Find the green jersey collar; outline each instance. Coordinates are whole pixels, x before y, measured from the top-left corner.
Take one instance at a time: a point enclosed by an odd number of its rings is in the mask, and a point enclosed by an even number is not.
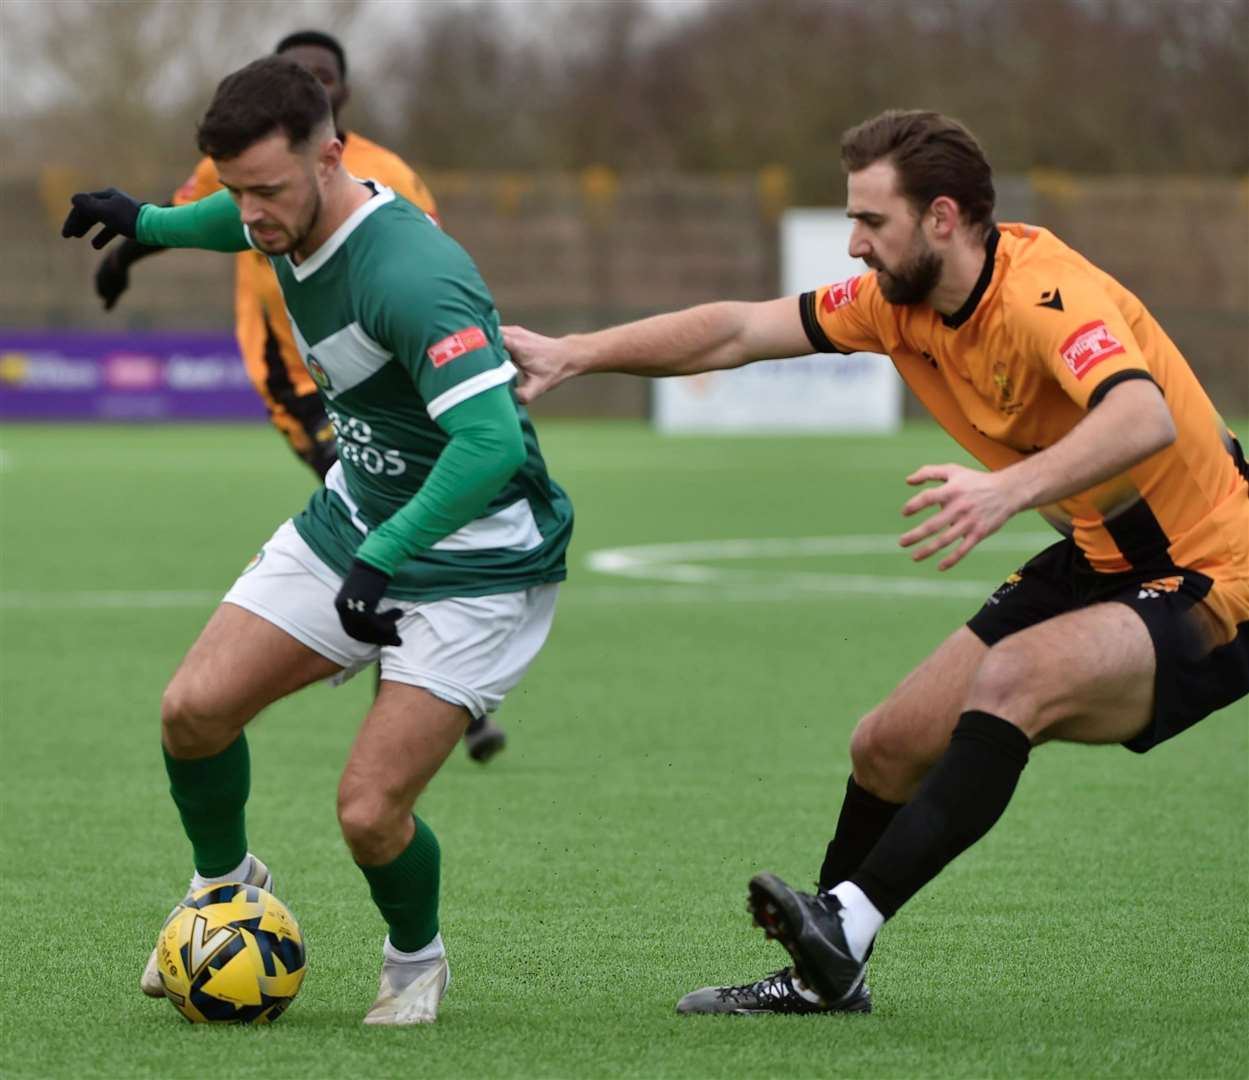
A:
[[[329,261],[356,228],[369,216],[383,206],[394,201],[395,197],[394,191],[375,181],[360,181],[373,188],[376,194],[353,212],[315,252],[300,264],[295,264],[288,254],[285,257],[296,281],[303,282]]]

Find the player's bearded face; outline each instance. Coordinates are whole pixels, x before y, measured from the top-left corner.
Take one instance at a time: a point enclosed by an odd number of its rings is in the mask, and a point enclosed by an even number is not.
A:
[[[936,286],[940,278],[943,264],[941,257],[931,250],[918,225],[914,232],[910,250],[890,267],[875,255],[865,259],[866,264],[877,272],[877,280],[881,293],[888,302],[897,305],[909,305],[923,302]]]
[[[270,255],[282,255],[291,253],[303,247],[315,226],[321,211],[322,199],[314,174],[310,170],[292,184],[285,199],[266,206],[260,219],[249,226],[253,243],[263,252]]]
[[[322,209],[322,198],[318,177],[319,159],[316,149],[291,150],[284,134],[276,134],[251,146],[235,159],[216,163],[222,182],[235,193],[243,222],[248,228],[253,245],[267,255],[284,255],[301,250],[316,227]]]

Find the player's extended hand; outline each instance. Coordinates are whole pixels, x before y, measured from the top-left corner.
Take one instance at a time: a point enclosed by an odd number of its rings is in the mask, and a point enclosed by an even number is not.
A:
[[[401,641],[395,625],[403,612],[397,607],[380,613],[377,608],[391,579],[388,575],[359,560],[355,560],[336,597],[335,604],[342,626],[348,635],[359,641],[380,645],[400,645]]]
[[[909,484],[918,485],[938,480],[941,484],[911,497],[902,508],[903,516],[910,516],[930,506],[938,506],[941,510],[900,537],[900,546],[909,547],[927,540],[911,557],[920,562],[958,540],[958,547],[943,558],[937,567],[943,571],[953,567],[980,541],[995,532],[1019,509],[1009,485],[1003,482],[1003,473],[984,472],[953,464],[923,466],[906,478]]]
[[[102,299],[105,310],[111,310],[129,285],[129,264],[124,256],[122,246],[116,246],[106,253],[97,267],[94,279],[96,293]]]
[[[62,226],[62,237],[82,237],[97,224],[104,226],[92,239],[92,247],[101,249],[119,234],[131,238],[135,238],[140,208],[143,204],[115,187],[100,191],[74,194],[71,199],[72,207]]]
[[[517,398],[524,404],[530,403],[577,372],[571,361],[571,349],[566,338],[552,338],[541,335],[519,326],[503,326],[502,333],[504,344],[521,374],[521,380],[517,389]]]

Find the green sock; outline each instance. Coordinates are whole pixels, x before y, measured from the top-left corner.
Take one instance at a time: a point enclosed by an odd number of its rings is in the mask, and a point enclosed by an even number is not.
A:
[[[416,830],[410,843],[396,859],[382,866],[359,866],[369,884],[372,897],[388,926],[391,945],[402,952],[414,952],[429,944],[438,932],[438,911],[440,868],[440,849],[435,833],[419,818],[413,814]]]
[[[173,758],[162,746],[173,799],[178,808],[185,832],[192,845],[196,870],[205,877],[222,876],[237,867],[247,855],[245,808],[250,786],[250,758],[245,736],[241,734],[234,742],[218,754],[203,758],[186,760]]]

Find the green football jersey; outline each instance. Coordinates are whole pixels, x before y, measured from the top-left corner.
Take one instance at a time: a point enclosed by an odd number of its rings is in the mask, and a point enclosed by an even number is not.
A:
[[[445,411],[479,393],[510,382],[516,374],[502,343],[494,302],[469,254],[419,209],[378,184],[373,197],[354,212],[314,254],[298,265],[285,256],[272,258],[300,352],[317,386],[336,432],[339,461],[293,524],[311,548],[338,573],[346,575],[361,539],[415,496],[450,437],[435,421]],[[563,579],[573,517],[569,498],[548,474],[528,413],[516,404],[528,456],[479,517],[400,565],[386,594],[415,601],[506,592]]]

